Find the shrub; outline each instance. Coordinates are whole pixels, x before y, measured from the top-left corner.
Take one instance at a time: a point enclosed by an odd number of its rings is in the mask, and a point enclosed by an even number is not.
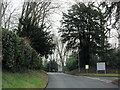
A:
[[[77,56],[76,55],[72,55],[67,59],[66,64],[66,68],[70,71],[78,68],[78,63]]]
[[[32,59],[31,63],[33,63],[33,67],[31,68],[37,69],[41,69],[42,67],[42,59],[33,48],[32,53]]]
[[[46,60],[44,63],[44,70],[48,72],[48,71],[51,72],[57,72],[58,70],[58,65],[56,61],[55,60],[51,60],[47,62]]]
[[[114,69],[120,69],[120,50],[113,49],[109,55],[110,56],[106,58],[108,58],[107,64],[108,62],[108,67]]]
[[[24,39],[19,37],[14,33],[11,31],[5,30],[7,29],[2,29],[2,45],[3,59],[2,63],[3,65],[3,69],[4,69],[14,72],[22,71],[23,72],[29,69],[41,69],[42,67],[42,60],[40,56],[38,56],[38,53],[32,48],[31,47],[28,43],[26,43]]]
[[[15,57],[14,59],[15,55],[14,52],[15,54],[15,47],[14,49],[15,45],[15,40],[16,42],[15,38],[16,40],[16,35],[14,34],[10,31],[9,32],[6,30],[2,30],[2,45],[3,59],[2,64],[3,62],[3,68],[10,69],[8,70],[13,70],[15,65]]]

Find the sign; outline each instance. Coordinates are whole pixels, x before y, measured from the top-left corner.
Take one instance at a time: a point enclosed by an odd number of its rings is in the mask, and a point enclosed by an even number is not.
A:
[[[85,65],[85,69],[89,69],[89,65]]]
[[[105,67],[105,62],[101,62],[97,63],[97,70],[106,70]]]
[[[58,69],[58,71],[62,71],[62,67],[59,66]]]

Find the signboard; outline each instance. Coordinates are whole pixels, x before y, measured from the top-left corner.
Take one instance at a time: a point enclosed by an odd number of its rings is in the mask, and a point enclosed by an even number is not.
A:
[[[89,65],[85,65],[85,69],[89,69]]]
[[[97,63],[97,70],[106,70],[105,67],[105,62],[101,62]]]
[[[62,71],[62,67],[58,67],[58,71]]]

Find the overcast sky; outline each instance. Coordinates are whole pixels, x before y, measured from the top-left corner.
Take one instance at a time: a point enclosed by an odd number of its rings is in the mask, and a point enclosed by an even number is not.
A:
[[[67,12],[67,11],[71,5],[75,4],[75,1],[79,1],[84,2],[82,1],[86,2],[91,1],[97,1],[95,0],[53,0],[54,2],[54,4],[61,6],[57,9],[56,10],[53,14],[51,14],[50,18],[52,21],[52,32],[56,35],[58,35],[58,28],[59,28],[61,24],[60,21],[62,18],[62,12]],[[114,47],[116,42],[116,46],[118,46],[118,43],[117,34],[115,30],[111,30],[113,31],[111,33],[113,38],[110,38],[109,41]],[[22,8],[22,3],[25,1],[23,0],[9,0],[12,1],[13,5],[13,8],[18,8],[19,12],[20,12]],[[41,0],[36,0],[39,1]]]

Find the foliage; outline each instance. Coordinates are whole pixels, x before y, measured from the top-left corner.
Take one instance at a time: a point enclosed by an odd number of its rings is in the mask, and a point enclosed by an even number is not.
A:
[[[117,39],[118,37],[118,42],[120,42],[120,1],[116,2],[109,2],[111,3],[106,2],[102,2],[99,6],[99,8],[101,8],[104,12],[104,14],[106,18],[104,19],[107,19],[106,26],[108,27],[112,27],[109,29],[114,30],[111,28],[115,28],[113,29],[117,30],[117,35],[118,33]],[[120,48],[120,43],[119,45],[119,50]],[[100,7],[101,5],[102,7],[103,8]],[[114,17],[114,21],[113,19]]]
[[[31,46],[39,53],[40,53],[41,56],[47,56],[48,54],[52,54],[52,49],[54,49],[54,45],[53,43],[51,31],[48,31],[50,26],[47,26],[45,21],[46,17],[46,15],[47,15],[50,8],[49,5],[50,7],[50,2],[46,2],[42,1],[44,2],[26,2],[24,3],[22,12],[21,16],[19,20],[18,29],[16,30],[18,35],[22,37],[25,37],[31,41]]]
[[[44,70],[48,72],[49,71],[50,72],[54,72],[58,71],[58,65],[56,61],[55,60],[51,60],[47,62],[44,64]]]
[[[31,64],[33,64],[33,67],[31,68],[36,69],[41,69],[43,67],[42,64],[42,59],[34,49],[32,51],[32,59]]]
[[[120,27],[119,27],[119,20],[120,20],[120,1],[117,2],[110,2],[109,4],[108,2],[103,2],[99,5],[99,8],[101,8],[102,10],[104,10],[104,14],[108,22],[109,19],[110,25],[112,26],[112,28],[114,28],[116,29],[119,30]],[[111,19],[114,18],[114,21]],[[101,7],[102,7],[102,8]]]
[[[112,51],[110,52],[108,58],[107,56],[108,61],[107,59],[108,67],[109,67],[113,69],[118,69],[119,71],[120,67],[120,50],[112,49],[114,50],[110,50]]]
[[[90,3],[87,4],[87,5],[83,3],[77,3],[70,8],[72,9],[69,9],[67,14],[65,13],[63,13],[62,27],[61,28],[59,32],[61,33],[61,36],[64,43],[67,43],[67,47],[68,49],[72,49],[78,52],[79,52],[80,60],[80,66],[84,67],[85,65],[90,63],[91,55],[91,54],[94,55],[98,54],[102,61],[106,61],[104,59],[105,56],[104,53],[107,53],[108,48],[109,50],[109,45],[107,41],[107,36],[106,34],[108,30],[104,27],[106,20],[105,22],[104,17],[101,11],[96,8],[94,8],[94,5]]]
[[[3,50],[2,49],[3,53],[3,59],[2,63],[3,69],[5,69],[13,72],[24,71],[28,69],[41,69],[42,65],[42,59],[39,57],[37,52],[33,49],[31,47],[28,43],[26,43],[24,39],[19,37],[14,33],[11,31],[5,30],[7,29],[2,29],[2,44],[3,48],[2,46]]]
[[[93,54],[93,56],[91,53],[90,58],[90,64],[88,65],[92,66],[96,66],[96,64],[98,61],[98,56]]]
[[[120,56],[120,50],[116,49],[113,49],[109,50],[109,52],[107,52],[105,59],[107,71],[108,73],[110,69],[110,73],[111,72],[114,73],[112,72],[116,73],[114,71],[117,70],[119,70],[120,68],[120,58],[119,60]],[[72,55],[68,58],[66,62],[66,66],[67,70],[72,71],[70,70],[75,70],[79,67],[77,66],[78,64],[77,58],[78,58],[75,54],[73,55]],[[91,53],[90,58],[91,56],[90,61],[89,67],[90,66],[89,72],[92,72],[90,71],[94,72],[94,68],[96,71],[96,65],[99,60],[99,59],[98,55],[92,55]],[[82,69],[81,67],[81,71],[82,73]],[[111,70],[115,70],[113,71]]]
[[[77,56],[76,55],[72,55],[67,59],[66,64],[66,66],[69,71],[73,70],[78,68],[78,63]]]

